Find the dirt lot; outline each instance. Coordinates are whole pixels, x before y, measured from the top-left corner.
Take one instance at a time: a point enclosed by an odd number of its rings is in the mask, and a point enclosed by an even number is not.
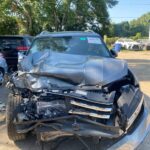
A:
[[[140,82],[141,87],[144,93],[148,95],[149,97],[150,95],[150,52],[139,52],[141,51],[137,52],[132,52],[126,51],[128,52],[123,52],[119,54],[119,58],[127,60],[131,69],[136,75],[138,79]]]
[[[147,101],[149,101],[150,93],[150,52],[145,52],[122,52],[119,54],[119,58],[126,59],[128,62],[130,67],[137,76],[140,81],[141,86],[142,90],[145,94],[145,97]],[[34,136],[32,136],[28,137],[28,140],[22,142],[14,143],[8,139],[7,135],[6,134],[5,118],[4,113],[1,112],[0,115],[0,150],[16,150],[20,149],[25,150],[36,150],[40,149],[40,147],[38,143],[36,141]],[[54,149],[57,150],[83,150],[83,147],[79,141],[75,139],[71,139],[67,140],[62,142],[64,143],[59,143],[58,147]],[[9,91],[5,88],[0,87],[0,102],[7,102],[7,98]],[[149,134],[143,143],[142,143],[138,149],[139,150],[146,150],[150,149],[150,136]],[[103,141],[101,144],[97,145],[97,148],[95,148],[96,150],[99,149],[105,149],[103,145],[102,147],[102,143],[107,147],[107,146],[112,143],[109,141]],[[44,146],[46,150],[50,150],[50,144],[47,144]],[[91,145],[91,143],[89,142],[87,143]]]

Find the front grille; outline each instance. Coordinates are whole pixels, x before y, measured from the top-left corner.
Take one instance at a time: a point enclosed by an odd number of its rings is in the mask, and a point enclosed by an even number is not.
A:
[[[92,102],[87,101],[89,102],[82,100],[74,99],[70,101],[70,103],[72,107],[70,111],[68,112],[71,114],[79,115],[84,116],[97,118],[104,119],[109,119],[112,113],[113,109],[113,105],[109,105],[99,104],[94,103],[91,101]]]

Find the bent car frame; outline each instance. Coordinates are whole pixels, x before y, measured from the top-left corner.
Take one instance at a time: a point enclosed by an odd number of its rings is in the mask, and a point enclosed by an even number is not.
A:
[[[13,74],[8,87],[12,89],[12,93],[9,95],[9,99],[7,107],[7,128],[9,138],[14,141],[24,139],[27,133],[31,131],[37,134],[41,141],[50,141],[62,137],[71,136],[86,137],[90,137],[98,139],[105,138],[119,140],[109,149],[114,148],[123,147],[130,144],[131,140],[135,141],[130,145],[133,149],[137,147],[149,131],[149,114],[144,102],[144,97],[138,82],[125,61],[113,57],[114,52],[108,50],[100,35],[92,32],[59,32],[55,33],[42,33],[36,37],[28,53],[19,64],[19,71]]]

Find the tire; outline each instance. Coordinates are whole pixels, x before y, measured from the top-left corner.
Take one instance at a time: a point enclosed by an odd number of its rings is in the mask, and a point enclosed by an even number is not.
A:
[[[17,141],[24,140],[26,136],[25,134],[20,134],[16,132],[16,130],[15,126],[13,122],[15,114],[15,111],[17,107],[20,103],[21,101],[21,97],[17,95],[17,96],[12,95],[14,94],[9,94],[8,99],[8,101],[6,111],[6,118],[7,132],[9,139],[15,141],[15,142]]]
[[[133,45],[132,48],[132,50],[136,50],[139,51],[140,49],[141,48],[137,45]]]

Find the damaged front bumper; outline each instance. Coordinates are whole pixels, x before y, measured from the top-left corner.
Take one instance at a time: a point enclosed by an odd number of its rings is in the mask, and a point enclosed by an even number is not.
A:
[[[34,126],[24,129],[17,129],[18,133],[26,133],[30,131],[34,130],[42,142],[43,141],[48,141],[57,139],[58,137],[71,136],[77,135],[78,136],[90,137],[92,136],[94,137],[115,139],[116,144],[114,144],[109,148],[110,150],[115,149],[120,149],[118,150],[125,149],[135,149],[144,139],[148,133],[150,129],[150,115],[147,107],[145,106],[142,112],[137,119],[134,124],[132,128],[127,132],[126,133],[118,127],[105,126],[99,123],[94,123],[96,122],[86,119],[84,119],[78,116],[74,116],[62,117],[56,119],[46,120],[30,121],[22,123],[16,123],[16,125],[26,125],[33,124],[34,122]],[[74,123],[71,122],[75,121],[74,122]]]
[[[27,133],[31,131],[35,132],[40,141],[49,141],[54,140],[60,137],[71,136],[91,137],[95,137],[99,139],[104,138],[109,139],[113,139],[114,144],[109,148],[112,149],[122,149],[126,148],[135,149],[143,140],[149,131],[150,129],[150,116],[148,110],[147,105],[143,105],[144,101],[144,97],[142,93],[137,89],[136,91],[130,94],[135,96],[133,96],[131,106],[134,106],[134,110],[132,114],[127,119],[125,128],[124,128],[118,124],[118,126],[112,126],[108,123],[109,124],[104,124],[103,122],[99,122],[93,118],[94,119],[89,119],[89,117],[84,117],[80,115],[72,114],[71,115],[67,114],[65,116],[46,118],[48,119],[40,119],[21,121],[21,119],[15,120],[14,119],[14,123],[16,126],[16,131],[19,133]],[[120,106],[124,106],[124,101],[123,97],[120,97],[121,101]],[[125,96],[126,100],[129,97]],[[123,110],[127,111],[127,108]]]
[[[71,136],[76,135],[86,137],[97,137],[102,138],[100,137],[111,138],[117,138],[121,136],[124,132],[119,127],[109,126],[104,125],[100,123],[97,123],[91,120],[83,118],[78,116],[75,116],[71,115],[73,116],[60,117],[53,119],[40,120],[21,122],[20,123],[18,122],[16,123],[14,122],[17,128],[17,132],[20,133],[26,133],[33,130],[37,133],[35,134],[40,134],[41,138],[41,140],[46,141],[52,140],[56,139],[54,137],[58,137],[64,136],[64,133]],[[47,139],[41,136],[48,135],[49,133],[49,137],[47,136]],[[53,135],[53,136],[51,136],[51,132]],[[54,136],[54,132],[55,134],[55,136]],[[32,123],[32,127],[31,125]]]
[[[148,134],[150,130],[150,116],[149,111],[146,105],[144,108],[143,114],[140,117],[136,123],[134,128],[132,132],[130,132],[125,135],[120,139],[113,145],[107,150],[114,150],[119,149],[117,150],[136,149],[138,147]]]

